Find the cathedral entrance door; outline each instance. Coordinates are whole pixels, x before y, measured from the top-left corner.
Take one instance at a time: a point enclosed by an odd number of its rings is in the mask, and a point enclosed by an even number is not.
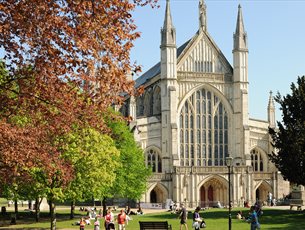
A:
[[[213,187],[210,185],[208,189],[208,196],[209,206],[213,206],[214,197],[213,196]]]
[[[214,194],[213,189],[213,188],[211,185],[207,188],[207,192],[206,189],[204,186],[201,187],[200,192],[200,198],[201,202],[200,203],[201,207],[209,207],[213,205],[214,197],[213,192]]]
[[[200,203],[201,207],[216,207],[219,203],[223,205],[227,203],[227,196],[228,192],[227,187],[227,181],[219,177],[212,177],[203,184],[200,188]]]
[[[203,185],[200,189],[200,202],[201,200],[200,205],[202,207],[206,207],[207,206],[207,202],[205,197],[206,197],[205,187]]]
[[[256,201],[259,200],[260,200],[260,193],[259,189],[256,189]]]
[[[157,203],[157,194],[155,190],[152,190],[150,194],[150,202],[153,203]]]

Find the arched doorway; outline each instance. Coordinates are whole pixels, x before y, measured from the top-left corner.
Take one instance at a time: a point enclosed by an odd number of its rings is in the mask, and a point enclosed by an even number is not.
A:
[[[255,200],[259,200],[260,196],[260,191],[261,190],[257,189],[256,190]]]
[[[150,200],[149,202],[152,203],[160,203],[165,204],[168,197],[168,193],[166,188],[162,185],[160,184],[156,184],[150,192],[149,194]]]
[[[218,179],[220,178],[213,177],[203,184],[200,189],[200,206],[203,207],[215,207],[218,201],[223,205],[227,205],[227,182],[224,180]]]
[[[255,197],[256,201],[258,201],[262,203],[266,201],[267,199],[268,192],[272,192],[272,188],[271,187],[267,182],[264,181],[260,183],[260,184],[255,191]]]
[[[152,190],[150,194],[150,203],[157,203],[157,194],[155,190]]]

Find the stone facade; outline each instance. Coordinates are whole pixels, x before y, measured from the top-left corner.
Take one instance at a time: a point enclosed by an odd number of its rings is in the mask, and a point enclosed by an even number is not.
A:
[[[245,200],[253,204],[256,200],[265,201],[269,191],[273,194],[275,198],[281,198],[289,193],[289,183],[284,181],[280,173],[269,160],[268,156],[273,150],[268,133],[268,127],[275,127],[275,113],[274,104],[271,92],[267,109],[268,121],[264,121],[248,118],[248,52],[247,35],[244,27],[241,7],[239,5],[233,48],[233,67],[228,62],[207,31],[206,16],[206,6],[204,2],[199,0],[199,28],[197,33],[188,41],[178,48],[176,46],[176,32],[172,22],[169,2],[167,0],[164,24],[161,30],[161,61],[136,80],[136,87],[142,86],[146,89],[142,96],[126,98],[126,104],[120,109],[124,115],[134,117],[130,124],[136,139],[145,152],[146,164],[152,167],[153,175],[148,182],[148,189],[140,201],[146,203],[158,203],[165,204],[168,199],[178,202],[185,202],[188,207],[203,206],[213,206],[218,200],[224,205],[228,205],[229,183],[229,168],[231,177],[231,183],[230,187],[232,203],[236,205],[242,205]],[[225,162],[228,156],[233,157],[233,166],[228,168]]]

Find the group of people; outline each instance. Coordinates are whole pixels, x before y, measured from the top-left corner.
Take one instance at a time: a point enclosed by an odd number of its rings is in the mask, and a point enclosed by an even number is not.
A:
[[[105,221],[104,222],[104,226],[106,230],[115,230],[115,221],[117,222],[119,230],[125,230],[125,226],[130,219],[129,215],[135,214],[136,215],[142,215],[143,213],[142,209],[139,208],[136,212],[132,212],[128,206],[127,206],[125,210],[121,209],[115,220],[114,215],[110,206],[107,210],[107,214],[103,217]],[[251,206],[249,214],[246,218],[240,210],[236,215],[237,219],[243,220],[250,223],[250,230],[260,229],[259,217],[263,214],[262,209],[260,203],[256,201],[255,205]],[[197,206],[192,215],[192,226],[195,230],[199,230],[201,228],[205,228],[206,224],[205,220],[201,217],[199,213],[201,208]],[[188,213],[184,204],[181,204],[179,209],[180,229],[181,230],[183,229],[188,230],[187,219]],[[91,224],[89,218],[91,217],[83,218],[83,216],[78,223],[80,227],[80,230],[84,230],[86,225]],[[99,218],[102,218],[102,215],[96,215],[94,221],[94,230],[100,230],[100,223]]]
[[[276,205],[276,201],[275,196],[274,198],[271,192],[268,192],[267,197],[267,202],[268,206],[275,206]]]
[[[117,222],[119,230],[125,230],[125,226],[128,222],[130,219],[126,212],[128,212],[128,208],[124,209],[121,209],[115,220],[115,217],[111,209],[111,207],[108,207],[106,214],[104,217],[101,216],[103,215],[97,215],[94,220],[94,230],[100,230],[100,223],[99,219],[101,218],[104,218],[104,226],[106,230],[114,230],[115,228],[115,222]],[[80,226],[80,230],[84,230],[86,225],[90,225],[90,219],[88,223],[88,219],[91,217],[86,217],[85,219],[83,216],[77,224]]]
[[[195,230],[199,230],[201,228],[205,228],[206,226],[206,224],[204,220],[200,215],[199,212],[201,209],[200,207],[197,207],[194,212],[193,215],[193,221],[192,226]],[[187,219],[187,211],[184,205],[185,204],[181,204],[181,208],[179,217],[180,221],[180,230],[182,230],[183,226],[186,230],[188,230]]]
[[[261,205],[257,202],[256,204],[250,207],[249,215],[246,217],[243,216],[242,211],[237,212],[237,218],[245,221],[249,223],[250,223],[250,230],[253,230],[260,229],[259,216],[261,216],[263,212],[262,213]],[[197,207],[192,215],[192,220],[193,220],[192,224],[192,228],[196,229],[194,230],[199,230],[200,228],[204,228],[206,227],[206,223],[204,219],[200,216],[199,211],[202,209],[199,207]],[[182,203],[179,216],[180,222],[180,230],[184,229],[188,230],[187,219],[188,214],[186,209],[184,205]]]

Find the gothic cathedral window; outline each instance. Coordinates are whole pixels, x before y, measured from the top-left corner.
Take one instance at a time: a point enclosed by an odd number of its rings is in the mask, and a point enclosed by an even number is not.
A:
[[[153,149],[149,149],[146,153],[146,164],[147,166],[152,168],[152,172],[159,173],[163,172],[162,171],[162,164],[160,155],[154,150]]]
[[[254,171],[259,172],[260,172],[264,171],[264,167],[262,155],[261,154],[258,150],[254,149],[252,150],[251,151],[251,163]]]
[[[200,89],[191,95],[185,102],[180,112],[180,118],[179,122],[180,132],[179,136],[180,138],[180,166],[225,166],[225,157],[228,156],[228,114],[221,100],[212,92],[204,89]]]

